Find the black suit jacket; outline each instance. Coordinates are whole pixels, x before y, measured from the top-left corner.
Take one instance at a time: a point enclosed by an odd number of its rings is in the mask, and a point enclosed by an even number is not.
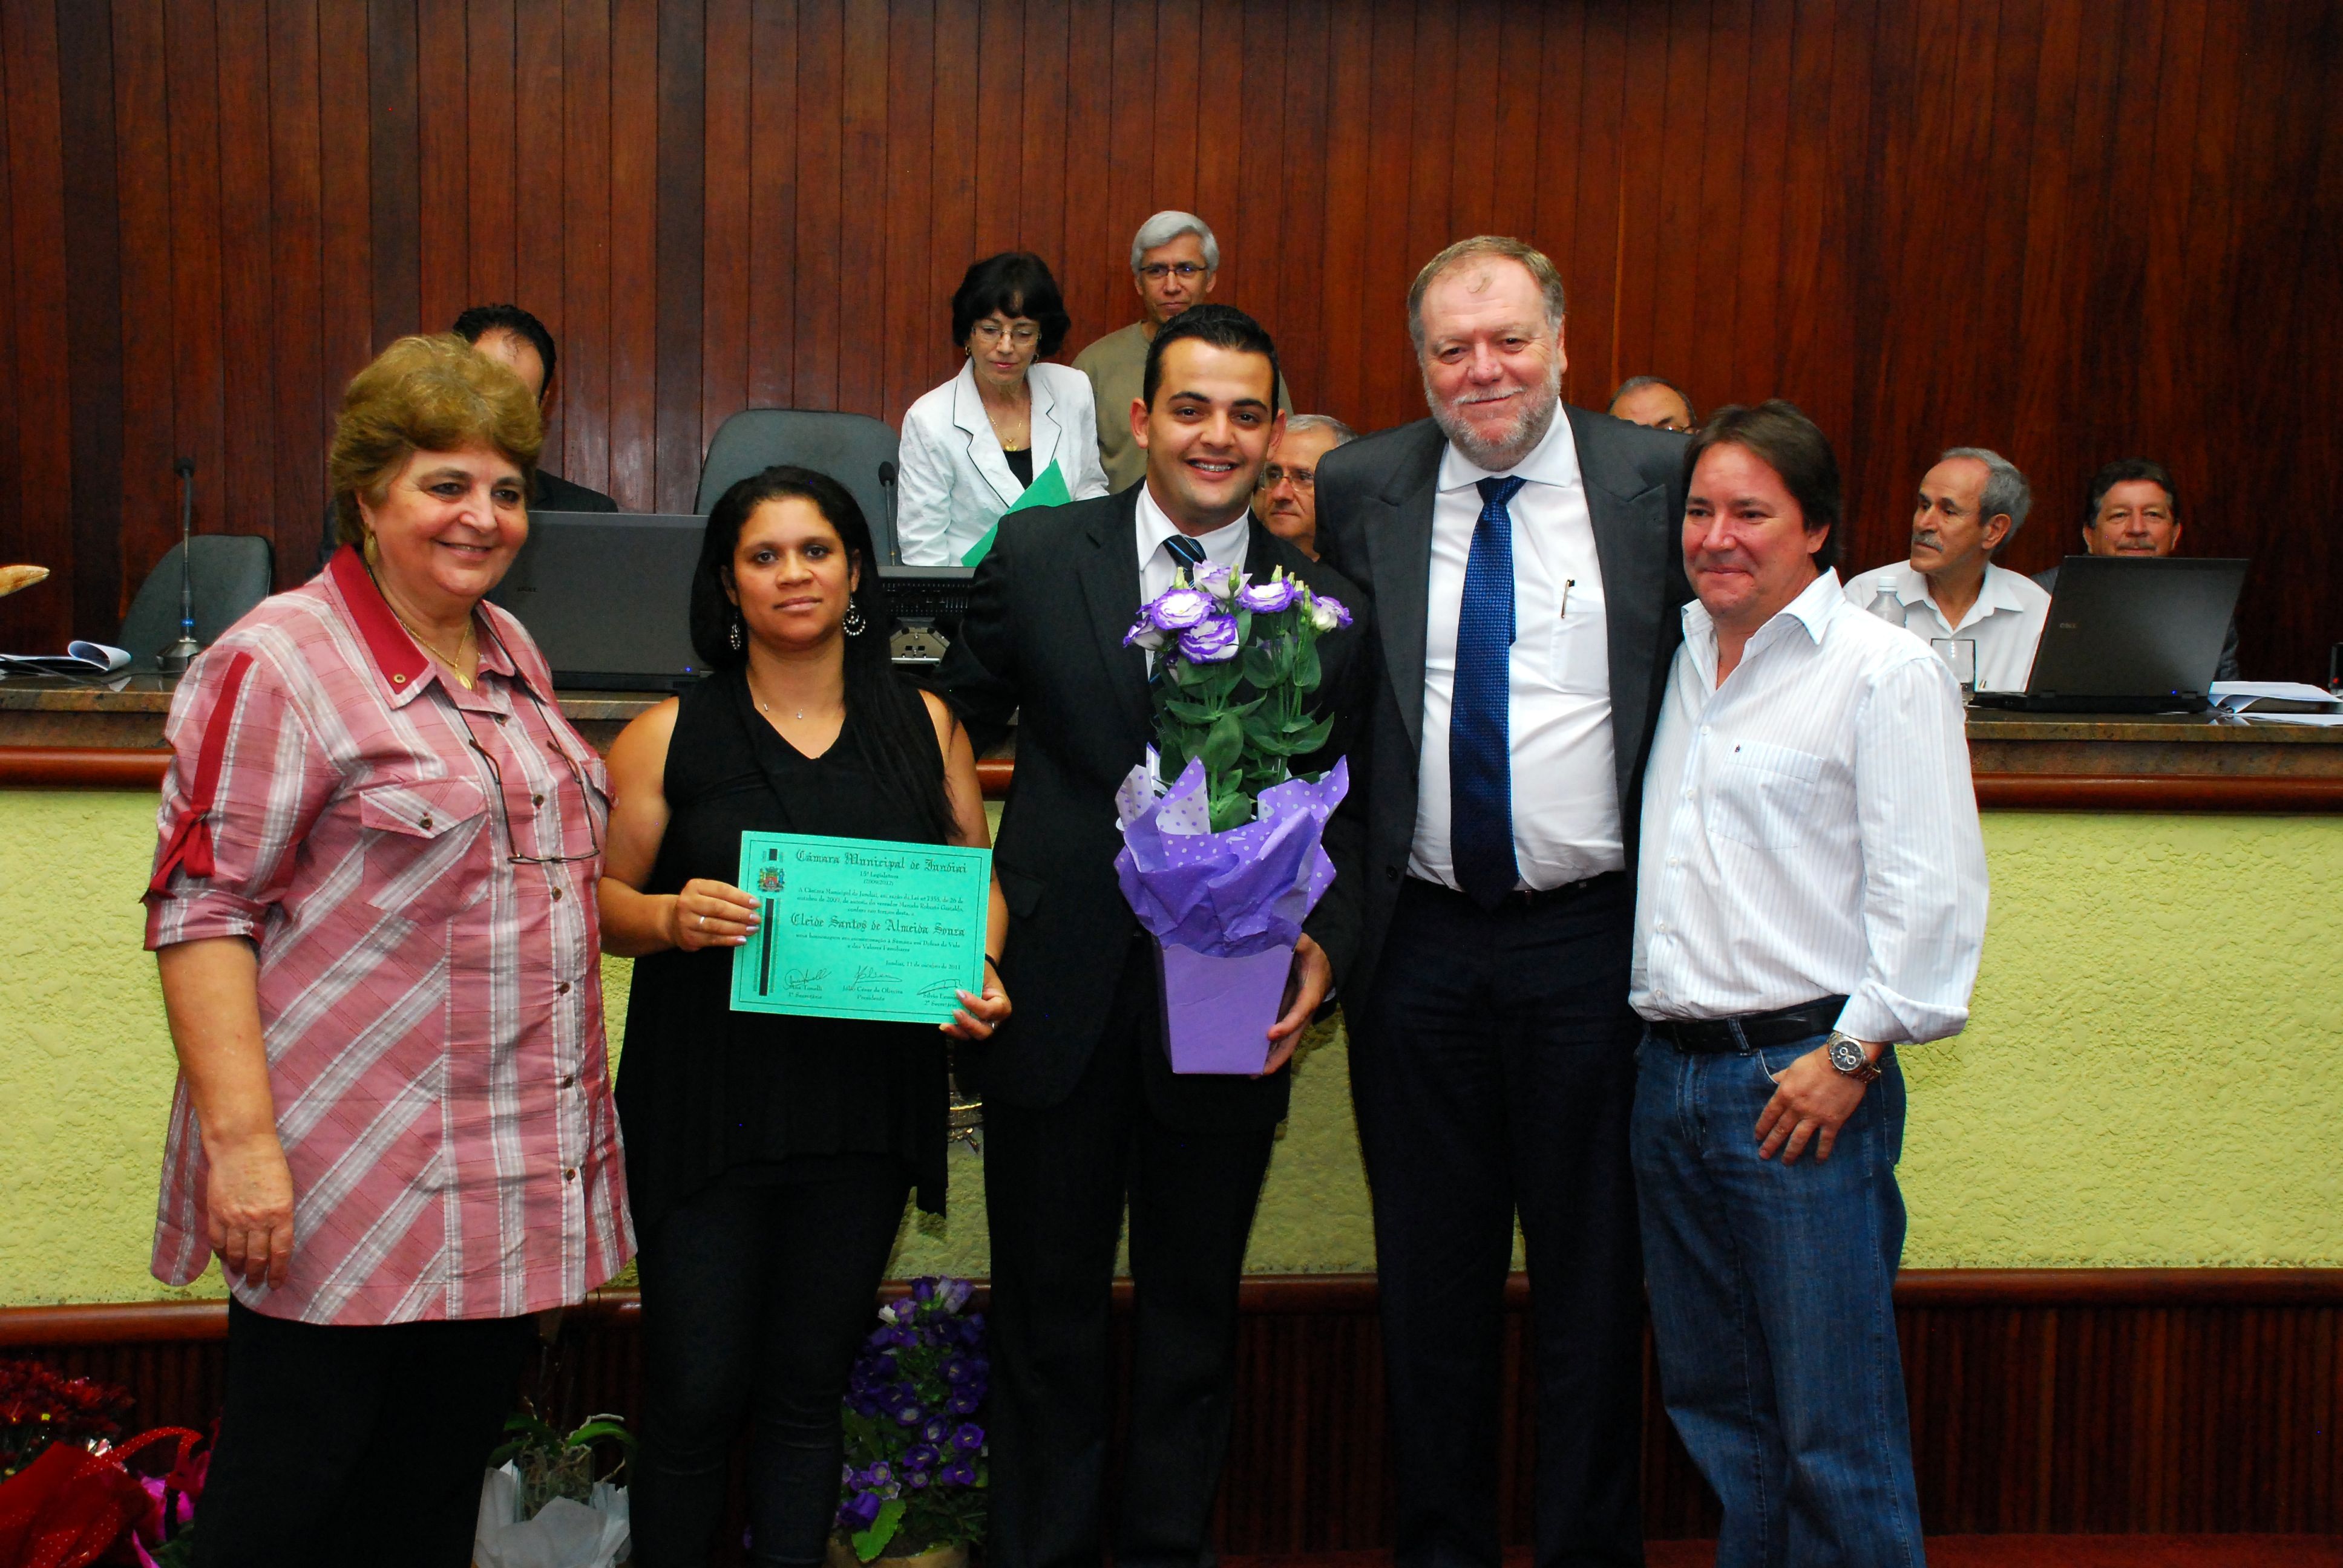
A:
[[[1410,856],[1416,816],[1433,507],[1445,437],[1427,419],[1342,446],[1321,458],[1316,484],[1319,538],[1327,560],[1363,587],[1373,608],[1376,657],[1368,691],[1363,753],[1353,751],[1353,800],[1364,817],[1364,877],[1353,889],[1363,902],[1358,954],[1348,984],[1355,994],[1369,987]],[[1682,637],[1680,606],[1691,597],[1681,554],[1685,437],[1565,406],[1585,485],[1604,592],[1619,807],[1628,871],[1634,869],[1644,769],[1663,699],[1669,661]]]
[[[1117,884],[1112,862],[1121,844],[1112,796],[1153,738],[1145,654],[1121,643],[1142,601],[1135,547],[1136,487],[1119,494],[1008,517],[972,580],[970,608],[938,673],[940,689],[965,718],[980,747],[992,743],[1018,713],[1015,769],[993,862],[1012,917],[1002,968],[1015,1014],[972,1061],[986,1096],[1037,1108],[1061,1101],[1077,1083],[1099,1040],[1138,924]],[[1157,1113],[1193,1130],[1275,1123],[1286,1110],[1286,1074],[1259,1080],[1172,1076],[1159,1046],[1149,1046],[1148,1092]],[[1358,597],[1352,584],[1252,522],[1246,569],[1264,578],[1274,566],[1350,604]],[[1365,627],[1360,623],[1321,638],[1324,675],[1315,700],[1321,712],[1353,712]],[[1355,943],[1354,906],[1328,895],[1307,926],[1342,973]],[[1336,826],[1327,835],[1339,884],[1357,881],[1356,829]],[[1302,771],[1324,765],[1342,744],[1339,733],[1322,759],[1304,759]]]

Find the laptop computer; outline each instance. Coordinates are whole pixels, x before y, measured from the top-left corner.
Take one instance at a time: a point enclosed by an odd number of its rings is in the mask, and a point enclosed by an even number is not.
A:
[[[2063,561],[2025,692],[1976,694],[1975,706],[2032,712],[2144,713],[2203,711],[2208,705],[2207,693],[2249,562],[2240,558],[2071,557]]]
[[[542,512],[531,513],[528,538],[491,598],[520,618],[546,657],[558,689],[674,691],[688,687],[707,673],[689,642],[689,592],[708,519],[699,515]]]

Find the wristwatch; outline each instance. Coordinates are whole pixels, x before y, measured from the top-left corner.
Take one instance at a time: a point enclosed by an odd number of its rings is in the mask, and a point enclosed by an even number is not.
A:
[[[1882,1076],[1882,1069],[1868,1057],[1866,1043],[1843,1032],[1834,1030],[1826,1040],[1825,1049],[1831,1066],[1842,1075],[1867,1084]]]

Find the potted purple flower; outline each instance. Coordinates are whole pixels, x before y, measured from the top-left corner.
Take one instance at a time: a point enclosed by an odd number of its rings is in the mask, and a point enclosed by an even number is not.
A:
[[[1175,1072],[1251,1074],[1262,1070],[1302,922],[1331,883],[1334,870],[1321,844],[1325,822],[1348,789],[1343,761],[1320,777],[1296,777],[1292,763],[1326,745],[1332,721],[1312,716],[1308,699],[1322,683],[1319,638],[1351,621],[1345,607],[1277,569],[1262,581],[1209,564],[1143,607],[1124,641],[1155,654],[1154,746],[1117,793],[1124,848],[1115,861],[1123,895],[1159,945],[1167,1046]]]
[[[982,1314],[963,1312],[973,1288],[965,1279],[923,1278],[912,1282],[910,1294],[883,1307],[850,1375],[843,1412],[845,1455],[831,1561],[839,1568],[883,1559],[929,1568],[961,1568],[985,1528],[988,1469],[985,1431],[980,1421],[989,1377]]]

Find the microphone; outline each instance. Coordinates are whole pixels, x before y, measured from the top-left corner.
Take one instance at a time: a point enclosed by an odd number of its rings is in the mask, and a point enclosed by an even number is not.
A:
[[[173,463],[173,471],[182,483],[182,572],[179,638],[156,656],[157,671],[167,674],[181,674],[203,648],[196,638],[193,600],[192,539],[195,459],[182,456]]]
[[[882,460],[878,466],[878,477],[886,496],[890,564],[902,565],[896,527],[897,487],[898,467],[892,460]]]

